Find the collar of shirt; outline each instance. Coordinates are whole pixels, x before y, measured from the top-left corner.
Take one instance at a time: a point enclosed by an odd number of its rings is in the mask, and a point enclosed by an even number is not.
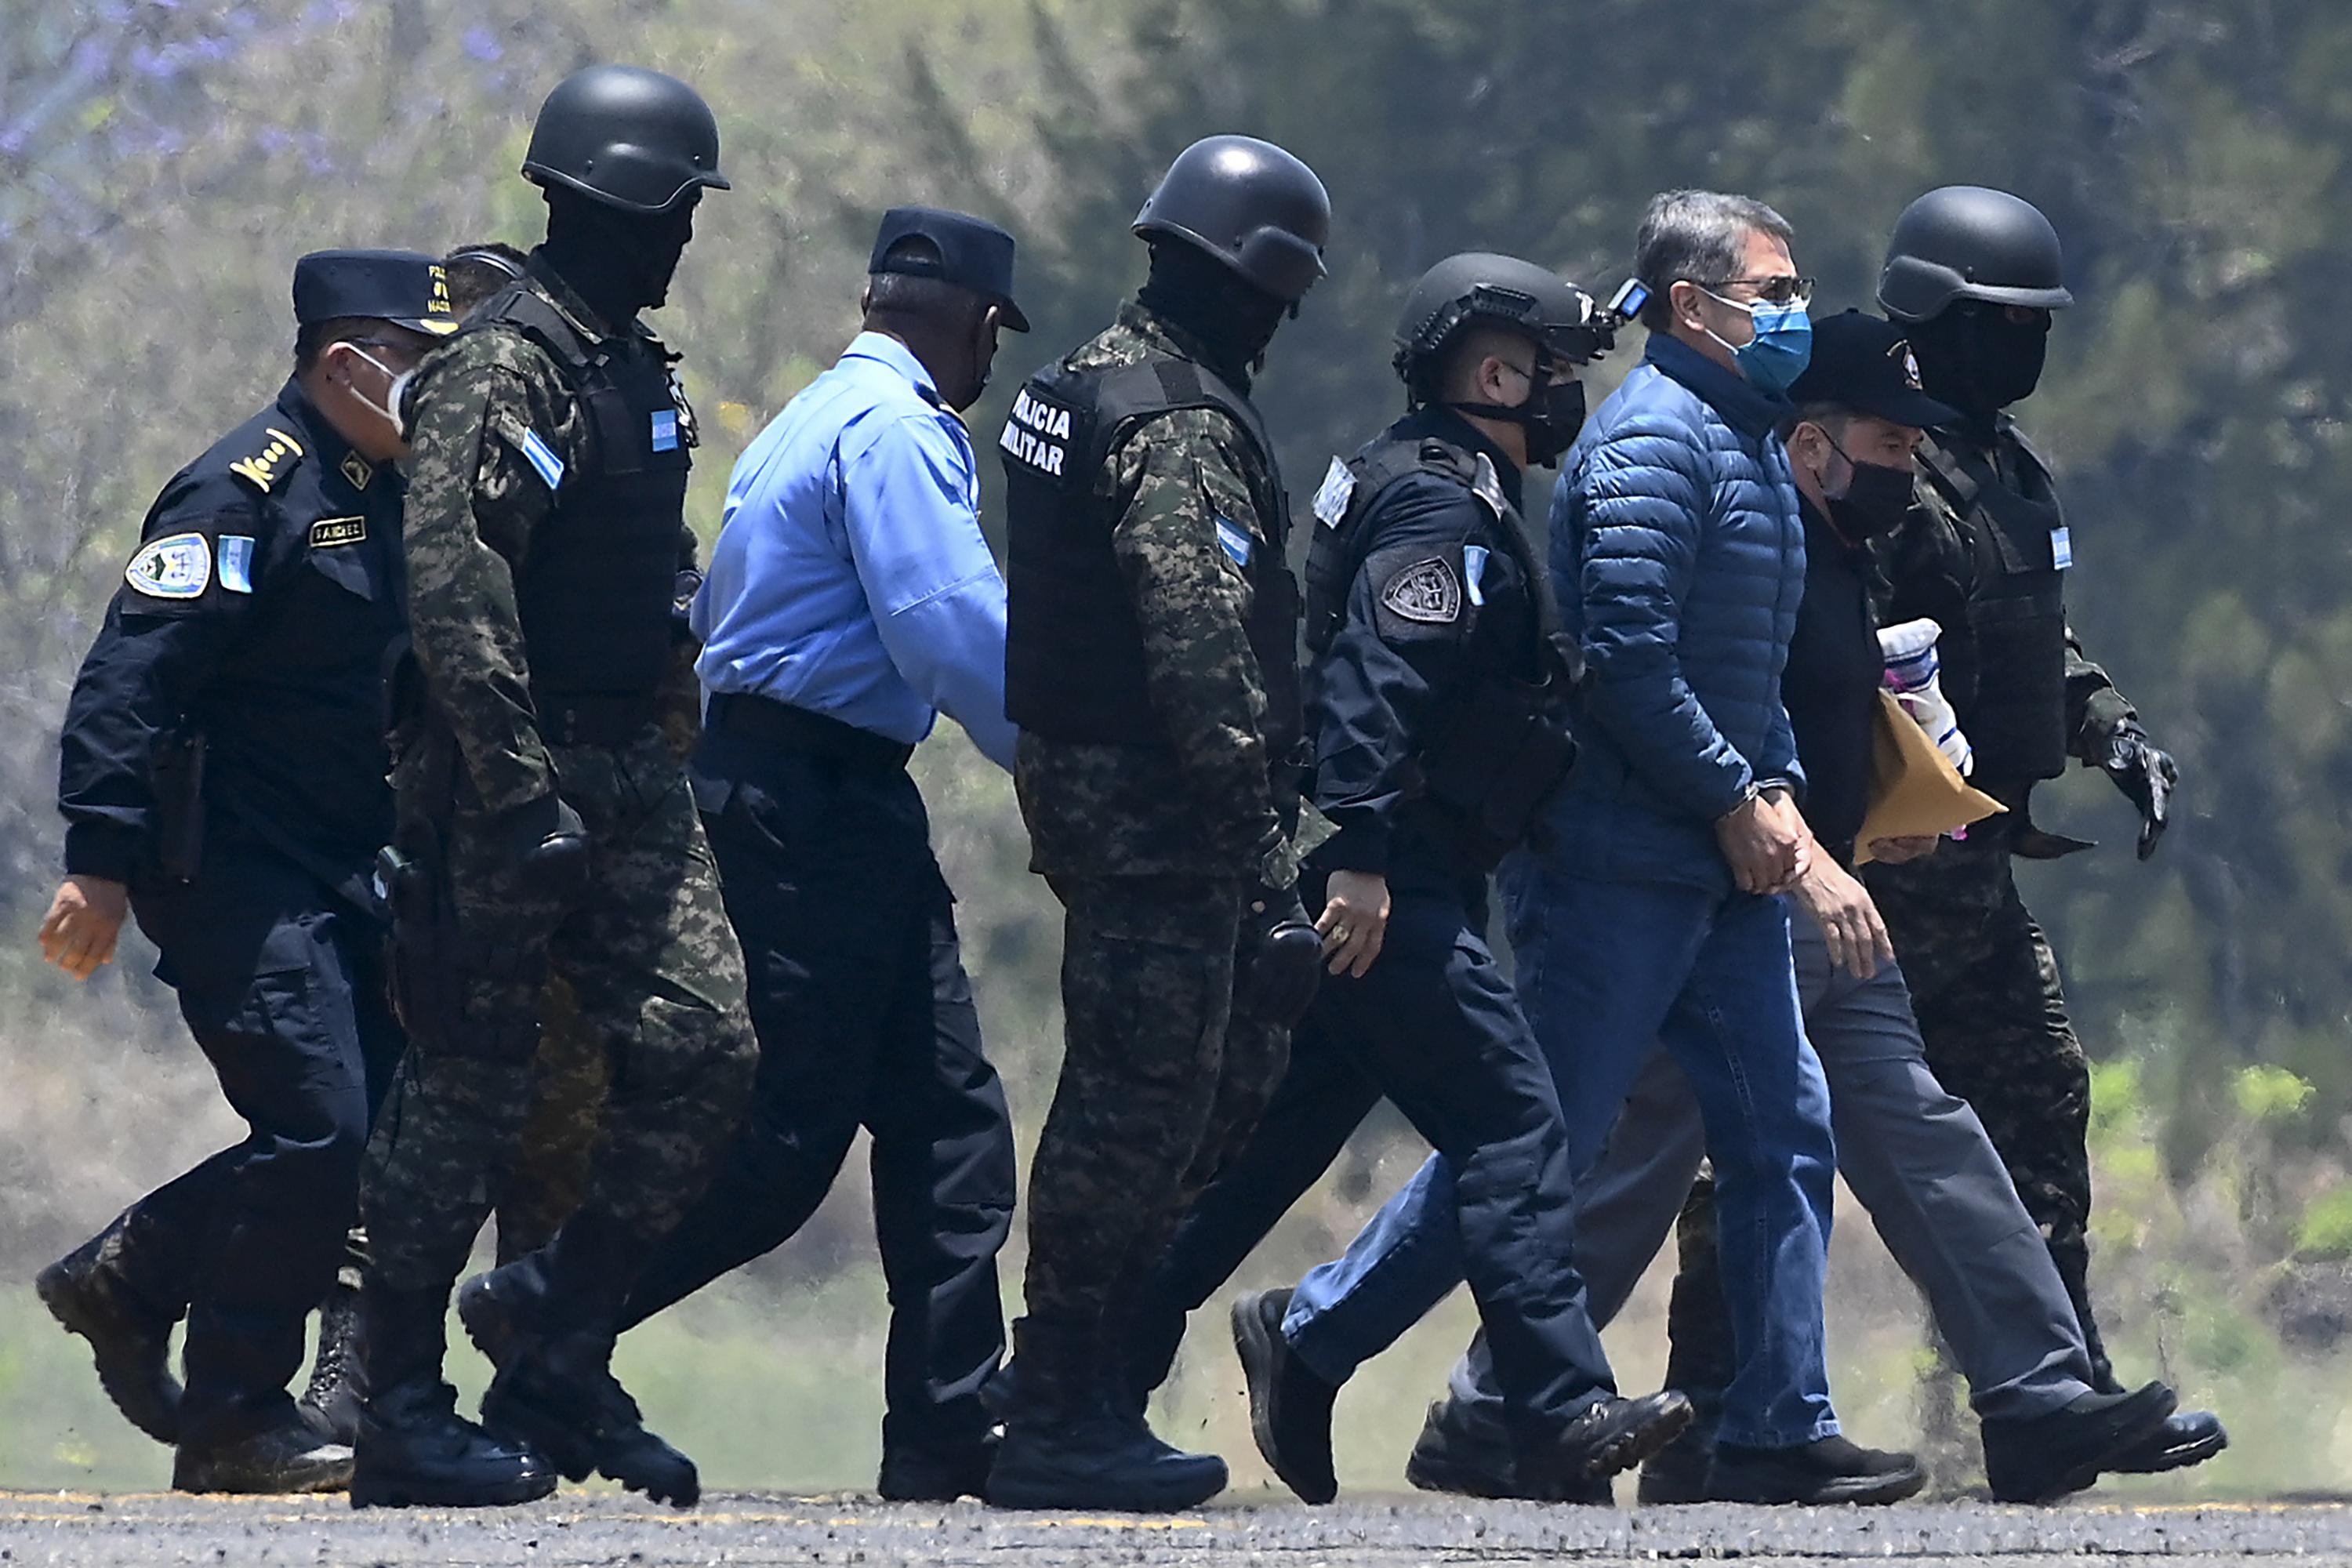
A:
[[[916,354],[899,340],[879,331],[863,331],[844,352],[842,360],[862,359],[886,365],[904,378],[925,401],[940,412],[953,417],[941,400],[933,378]]]
[[[1736,371],[1724,367],[1666,331],[1650,333],[1645,349],[1645,361],[1710,405],[1725,421],[1752,439],[1771,434],[1792,406],[1783,395],[1760,389]]]
[[[360,456],[309,397],[297,378],[289,377],[279,392],[275,404],[310,446],[307,455],[322,489],[331,490],[338,483],[348,486],[354,494],[369,493],[379,476],[391,476],[391,464],[376,464]],[[368,483],[357,482],[362,473],[367,476]]]
[[[1390,427],[1390,434],[1402,441],[1433,437],[1477,455],[1488,457],[1506,499],[1515,510],[1523,510],[1523,471],[1518,464],[1456,409],[1449,405],[1431,404],[1409,413]]]

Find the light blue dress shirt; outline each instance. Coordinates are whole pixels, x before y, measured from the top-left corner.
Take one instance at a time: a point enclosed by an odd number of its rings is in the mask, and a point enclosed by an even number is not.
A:
[[[1006,588],[978,523],[976,465],[968,434],[957,415],[932,400],[937,389],[919,360],[895,338],[864,331],[832,367],[791,401],[746,449],[731,472],[722,526],[691,620],[705,647],[696,667],[706,692],[756,695],[818,712],[910,745],[924,739],[942,710],[957,721],[990,759],[1010,770],[1017,734],[1004,710]]]

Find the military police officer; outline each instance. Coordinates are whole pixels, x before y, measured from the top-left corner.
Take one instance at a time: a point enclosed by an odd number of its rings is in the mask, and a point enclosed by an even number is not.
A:
[[[1552,1077],[1484,935],[1492,866],[1518,841],[1567,773],[1574,752],[1564,723],[1574,650],[1563,643],[1541,565],[1518,510],[1525,469],[1557,461],[1583,423],[1580,369],[1612,342],[1590,297],[1549,270],[1516,258],[1469,252],[1437,263],[1407,293],[1394,355],[1410,411],[1349,460],[1335,461],[1317,497],[1307,596],[1314,804],[1340,831],[1311,857],[1307,889],[1329,950],[1328,980],[1295,1035],[1290,1068],[1255,1138],[1196,1205],[1147,1293],[1136,1370],[1147,1386],[1160,1380],[1188,1309],[1200,1305],[1314,1180],[1383,1092],[1455,1169],[1466,1272],[1496,1357],[1521,1471],[1533,1497],[1606,1498],[1608,1477],[1665,1445],[1692,1414],[1680,1394],[1618,1400],[1572,1258],[1571,1171]],[[1335,1496],[1330,1430],[1333,1398],[1354,1367],[1311,1365],[1282,1334],[1290,1289],[1245,1295],[1232,1310],[1259,1443],[1278,1475],[1310,1503]]]
[[[125,914],[134,913],[248,1137],[132,1205],[94,1241],[41,1273],[37,1289],[56,1317],[91,1342],[107,1392],[142,1430],[178,1446],[173,1483],[184,1490],[328,1490],[348,1481],[352,1454],[301,1416],[286,1389],[304,1355],[304,1319],[328,1289],[352,1215],[367,1129],[403,1045],[383,997],[381,910],[366,877],[391,818],[378,689],[382,659],[401,626],[401,481],[391,466],[405,450],[389,410],[394,381],[456,324],[437,267],[420,253],[331,250],[304,257],[295,271],[296,371],[273,403],[174,476],[156,501],[70,700],[60,747],[67,874],[39,932],[47,957],[79,979],[111,959]],[[184,1397],[168,1373],[167,1336],[185,1307]]]
[[[354,1502],[469,1505],[520,1501],[593,1471],[680,1505],[699,1495],[693,1464],[651,1434],[608,1366],[622,1300],[646,1259],[700,1190],[745,1101],[753,1061],[740,960],[678,758],[661,728],[694,425],[662,344],[635,318],[664,301],[702,189],[725,189],[712,111],[685,83],[636,67],[594,66],[559,84],[540,113],[523,166],[549,201],[549,233],[517,282],[482,303],[403,392],[415,459],[406,540],[416,684],[396,742],[397,837],[384,865],[395,904],[397,994],[414,1045],[369,1157],[362,1202],[373,1254],[362,1293],[368,1401],[356,1450]],[[457,1419],[441,1369],[448,1292],[515,1155],[550,966],[568,981],[615,1066],[586,1194],[538,1258],[550,1287],[484,1399],[485,1431]]]
[[[2053,952],[2013,883],[2011,857],[2049,859],[2090,847],[2032,825],[2032,789],[2074,761],[2102,769],[2141,812],[2138,856],[2147,858],[2164,830],[2177,773],[2171,757],[2152,745],[2132,706],[2083,651],[2066,621],[2063,583],[2072,560],[2069,529],[2049,471],[2007,412],[2039,384],[2053,311],[2070,305],[2057,234],[2041,211],[2008,192],[1951,185],[1921,195],[1896,221],[1878,287],[1879,304],[1906,330],[1927,393],[1960,416],[1934,429],[1917,453],[1915,510],[1880,549],[1890,588],[1885,621],[1930,616],[1942,626],[1942,684],[1976,750],[1974,782],[2010,809],[1916,864],[1871,867],[1866,877],[1901,959],[1934,1074],[1975,1109],[2047,1241],[2090,1347],[2100,1387],[2117,1384],[2095,1324],[2087,1282],[2089,1076],[2085,1058],[2069,1020]],[[2228,1440],[2214,1416],[2198,1411],[2173,1415],[2130,1470],[2165,1470],[2207,1458]]]
[[[1110,1383],[1129,1301],[1196,1191],[1255,1123],[1281,1073],[1288,1027],[1313,991],[1319,943],[1298,900],[1297,597],[1286,561],[1286,502],[1265,426],[1246,394],[1277,326],[1320,276],[1330,207],[1320,180],[1286,151],[1244,136],[1212,136],[1180,154],[1133,225],[1151,248],[1150,278],[1109,329],[1029,381],[1002,436],[1009,512],[1007,714],[1021,729],[1015,779],[1034,859],[1065,906],[1066,1061],[1032,1170],[1025,1317],[1014,1325],[1017,1385],[987,1496],[1004,1506],[1189,1507],[1223,1489],[1223,1463],[1161,1445]]]

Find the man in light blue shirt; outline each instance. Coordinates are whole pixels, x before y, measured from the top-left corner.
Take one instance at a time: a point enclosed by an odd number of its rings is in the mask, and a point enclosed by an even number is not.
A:
[[[647,1316],[791,1237],[823,1200],[861,1123],[871,1131],[877,1233],[894,1310],[887,1352],[881,1493],[889,1499],[945,1500],[981,1490],[991,1456],[990,1420],[979,1394],[1003,1358],[1003,1334],[996,1262],[1014,1203],[1014,1152],[1002,1088],[987,1059],[922,802],[904,763],[944,711],[999,765],[1011,767],[1016,731],[1004,714],[1006,587],[978,525],[974,452],[959,417],[985,384],[1002,327],[1028,330],[1011,292],[1013,238],[991,223],[927,208],[898,208],[885,217],[870,267],[863,332],[752,443],[733,469],[723,525],[694,615],[709,712],[691,775],[748,963],[761,1063],[755,1105],[730,1159],[635,1289],[627,1321]]]

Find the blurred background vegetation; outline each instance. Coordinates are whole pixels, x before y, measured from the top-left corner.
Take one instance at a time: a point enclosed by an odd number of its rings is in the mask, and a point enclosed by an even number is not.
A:
[[[1443,254],[1478,246],[1538,258],[1603,294],[1622,276],[1643,201],[1677,184],[1749,191],[1789,215],[1826,309],[1866,303],[1887,226],[1920,190],[1959,180],[2018,190],[2058,224],[2076,294],[2027,423],[2060,469],[2076,524],[2075,624],[2184,768],[2179,818],[2153,865],[2133,863],[2126,806],[2092,778],[2048,790],[2050,824],[2111,845],[2021,879],[2058,943],[2097,1078],[2097,1287],[2127,1374],[2166,1376],[2227,1414],[2239,1444],[2221,1462],[2142,1496],[2332,1489],[2352,1468],[2352,1183],[2346,1177],[2352,1001],[2352,713],[2335,683],[2352,668],[2347,271],[2352,13],[2335,0],[1958,0],[1929,7],[1892,0],[697,0],[593,5],[527,0],[0,0],[0,1486],[155,1486],[168,1458],[117,1420],[25,1282],[127,1200],[236,1134],[140,943],[86,989],[39,968],[30,935],[57,870],[53,732],[72,676],[157,486],[270,394],[287,366],[290,264],[311,247],[534,238],[537,195],[513,173],[538,100],[569,69],[603,58],[657,65],[697,83],[719,110],[734,194],[709,201],[662,330],[705,416],[696,521],[711,530],[732,453],[846,342],[873,219],[892,203],[922,199],[991,215],[1016,231],[1033,338],[1013,340],[972,426],[985,447],[1021,374],[1097,328],[1141,270],[1126,223],[1164,162],[1195,135],[1236,129],[1280,140],[1318,168],[1335,197],[1332,277],[1277,342],[1261,397],[1300,484],[1383,423],[1399,401],[1384,362],[1401,289]],[[624,1373],[717,1485],[820,1489],[871,1483],[883,1300],[856,1173],[802,1238],[625,1342]],[[919,755],[986,1018],[1026,1147],[1057,1066],[1056,911],[1034,878],[1007,783],[951,732]],[[1861,1436],[1891,1444],[1943,1425],[1909,1293],[1850,1204],[1836,1249],[1832,1330],[1841,1405]],[[1404,1448],[1469,1321],[1459,1300],[1350,1388],[1339,1432],[1345,1480],[1394,1488]],[[1269,1283],[1328,1253],[1420,1156],[1409,1133],[1379,1121],[1243,1274]],[[1220,1316],[1195,1333],[1164,1431],[1212,1443],[1262,1485]],[[1627,1386],[1653,1386],[1663,1361],[1657,1278],[1611,1338]]]

